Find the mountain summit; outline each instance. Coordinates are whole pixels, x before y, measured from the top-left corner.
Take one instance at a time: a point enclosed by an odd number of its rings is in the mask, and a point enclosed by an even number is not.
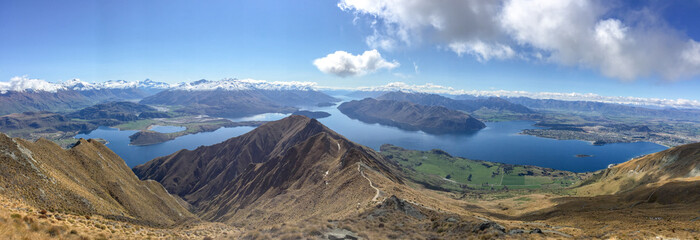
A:
[[[344,216],[355,211],[358,206],[381,200],[385,197],[380,187],[403,183],[393,172],[394,167],[373,150],[350,141],[326,127],[316,120],[301,116],[293,115],[284,119],[266,124],[246,134],[212,146],[201,147],[192,151],[183,150],[169,156],[158,158],[134,168],[134,172],[143,179],[152,179],[160,182],[171,192],[179,195],[192,204],[195,212],[205,219],[226,222],[235,222],[244,219],[249,222],[255,221],[276,222],[314,216]]]

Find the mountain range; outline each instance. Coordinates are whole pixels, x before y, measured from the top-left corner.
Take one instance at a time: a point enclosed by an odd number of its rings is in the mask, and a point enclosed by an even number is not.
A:
[[[433,106],[440,106],[455,110],[458,110],[468,112],[473,112],[483,108],[492,110],[503,111],[508,111],[516,113],[525,113],[523,114],[535,113],[534,111],[520,104],[510,102],[501,98],[495,97],[471,99],[467,100],[458,100],[430,93],[409,93],[398,91],[396,92],[387,92],[377,97],[377,99],[384,100],[406,101],[418,104]]]
[[[511,97],[505,99],[513,103],[522,105],[533,109],[549,111],[558,111],[601,114],[607,116],[627,116],[653,118],[670,119],[677,120],[696,121],[700,116],[700,110],[696,109],[652,108],[625,105],[621,104],[587,101],[569,101],[549,99],[536,99],[524,97]]]
[[[109,81],[101,83],[89,83],[74,79],[61,84],[50,83],[40,80],[23,80],[26,81],[33,81],[33,84],[20,83],[20,79],[12,86],[4,88],[0,88],[0,115],[23,112],[38,111],[66,112],[90,106],[97,103],[112,101],[118,101],[140,99],[161,90],[169,85],[162,83],[149,80],[133,82],[129,82],[121,80],[115,81]]]
[[[205,114],[215,116],[238,117],[271,112],[290,113],[296,111],[298,106],[313,106],[337,101],[339,100],[313,89],[314,84],[306,82],[272,82],[248,79],[225,79],[217,81],[203,80],[173,84],[153,81],[149,79],[130,82],[122,80],[114,80],[98,83],[90,83],[75,79],[60,83],[52,83],[36,79],[16,78],[7,83],[0,84],[0,115],[23,112],[38,111],[67,112],[90,106],[99,103],[112,101],[141,100],[145,104],[186,106],[179,111],[188,114]]]
[[[280,83],[254,82],[235,80],[227,80],[215,81],[202,80],[181,85],[172,89],[166,90],[143,99],[141,103],[146,104],[180,106],[184,106],[177,110],[187,114],[203,114],[220,117],[240,117],[271,112],[282,113],[291,113],[297,111],[299,106],[310,106],[339,101],[337,99],[315,90],[305,85],[292,85]]]

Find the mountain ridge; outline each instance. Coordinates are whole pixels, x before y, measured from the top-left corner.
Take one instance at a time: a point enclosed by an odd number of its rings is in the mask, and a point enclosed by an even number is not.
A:
[[[332,209],[341,216],[347,216],[355,206],[341,205],[327,199],[356,199],[360,202],[377,201],[376,196],[380,190],[376,189],[366,175],[371,174],[397,184],[403,184],[402,180],[394,174],[396,168],[383,159],[381,155],[366,147],[351,142],[314,119],[302,116],[293,115],[284,119],[266,124],[248,133],[216,145],[201,147],[192,151],[181,151],[166,157],[155,159],[132,169],[142,179],[151,179],[161,182],[169,191],[181,196],[193,205],[193,210],[205,219],[226,222],[240,222],[236,219],[244,217],[250,221],[275,222],[284,219],[300,219],[295,215],[314,216],[319,214],[320,209]],[[197,166],[188,170],[201,177],[195,181],[186,178],[174,180],[181,175],[174,175],[187,166]],[[308,202],[316,202],[314,209],[299,206],[309,211],[290,212],[283,207]],[[272,216],[267,214],[255,214],[255,212],[266,212],[275,210],[276,220],[259,216]],[[203,162],[211,152],[216,152],[218,156],[229,156],[226,158],[216,158]],[[328,192],[318,190],[325,187],[335,190]],[[286,201],[288,204],[272,204]],[[301,198],[306,201],[294,201]]]
[[[130,170],[119,156],[97,141],[80,139],[71,149],[64,149],[52,142],[44,139],[32,142],[0,134],[0,159],[3,167],[0,171],[0,183],[3,195],[18,199],[22,199],[27,203],[36,207],[54,211],[61,211],[79,214],[96,214],[109,218],[156,226],[168,226],[197,219],[158,183],[154,181],[141,181]]]
[[[170,155],[154,159],[146,163],[132,168],[141,179],[148,178],[161,182],[170,191],[187,199],[189,194],[195,194],[196,188],[200,193],[223,184],[217,184],[207,185],[212,181],[222,183],[230,180],[236,176],[251,163],[258,163],[266,161],[272,156],[280,154],[294,144],[319,132],[325,128],[318,121],[297,115],[289,116],[290,121],[278,121],[262,125],[254,130],[241,136],[207,147],[200,147],[194,150],[182,150]],[[178,177],[189,163],[196,164],[197,168],[192,171],[196,174],[184,178]],[[231,145],[249,146],[245,148],[227,147]],[[196,202],[202,197],[193,197],[190,201]],[[199,179],[199,175],[204,175],[203,179]],[[304,124],[298,124],[299,120]]]
[[[417,104],[433,106],[440,106],[455,110],[459,110],[469,112],[473,112],[478,110],[484,108],[500,111],[506,110],[518,113],[530,114],[536,112],[520,104],[513,103],[499,97],[495,97],[458,100],[442,96],[437,94],[425,93],[408,93],[400,91],[394,92],[387,92],[377,97],[377,99],[384,100],[391,100],[412,102]]]

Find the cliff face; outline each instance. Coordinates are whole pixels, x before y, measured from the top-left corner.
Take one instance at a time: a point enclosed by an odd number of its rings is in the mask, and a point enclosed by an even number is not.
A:
[[[429,106],[416,104],[408,102],[389,100],[378,100],[367,98],[359,101],[352,101],[341,104],[338,108],[341,112],[352,118],[358,119],[365,122],[376,123],[398,127],[407,130],[420,130],[429,133],[437,134],[467,132],[478,130],[484,128],[485,124],[465,113],[438,106]]]
[[[43,139],[32,142],[0,134],[0,195],[16,199],[22,199],[25,203],[41,209],[79,214],[96,214],[115,219],[130,221],[147,225],[156,225],[160,226],[171,225],[195,217],[186,209],[158,183],[154,181],[142,181],[137,178],[121,158],[99,142],[81,139],[75,146],[67,150],[50,141]]]

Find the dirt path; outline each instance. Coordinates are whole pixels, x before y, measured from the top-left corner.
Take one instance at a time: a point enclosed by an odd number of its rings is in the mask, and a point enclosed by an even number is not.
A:
[[[500,176],[502,176],[499,184],[501,186],[504,184],[502,184],[504,176],[505,176],[505,173],[504,173]]]
[[[365,174],[361,169],[362,165],[361,163],[358,163],[358,170],[364,178],[368,180],[371,187],[376,190],[376,193],[372,200],[373,201],[380,201],[378,200],[383,194],[383,193],[380,189],[373,185],[373,183]]]

